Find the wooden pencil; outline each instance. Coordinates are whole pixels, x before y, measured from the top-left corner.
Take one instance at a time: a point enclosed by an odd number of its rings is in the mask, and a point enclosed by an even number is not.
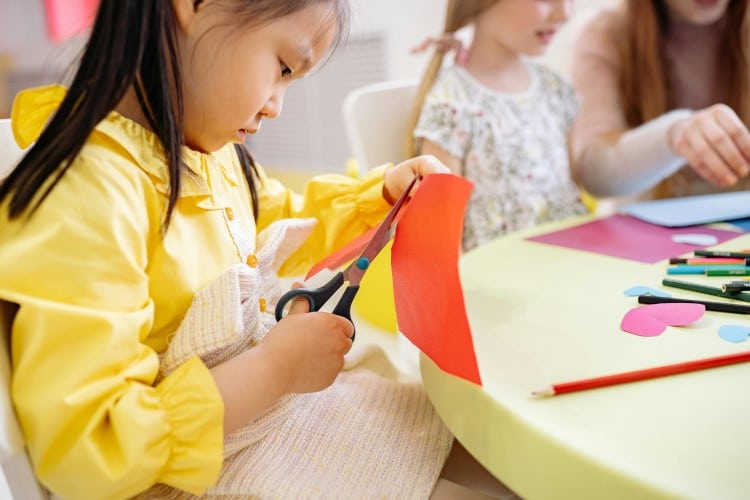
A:
[[[750,351],[690,361],[610,375],[556,384],[543,389],[531,392],[533,396],[538,397],[553,396],[568,393],[627,383],[688,372],[723,366],[738,363],[750,361]]]

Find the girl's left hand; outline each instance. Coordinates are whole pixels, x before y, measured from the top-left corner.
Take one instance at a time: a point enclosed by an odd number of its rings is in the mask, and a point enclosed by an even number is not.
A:
[[[435,173],[451,173],[451,170],[436,158],[430,155],[422,155],[404,161],[393,167],[386,170],[384,176],[384,183],[383,194],[386,200],[392,204],[398,199],[405,189],[409,186],[415,175],[421,178],[427,175]]]

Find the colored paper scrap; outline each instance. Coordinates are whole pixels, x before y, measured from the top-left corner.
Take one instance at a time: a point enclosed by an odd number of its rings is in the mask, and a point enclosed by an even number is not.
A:
[[[45,0],[44,4],[46,13],[47,29],[49,37],[53,42],[58,43],[63,41],[68,38],[81,33],[90,27],[94,21],[99,3],[99,0]]]
[[[654,224],[671,227],[690,226],[750,217],[750,191],[739,191],[687,196],[654,200],[648,200],[631,203],[620,207],[621,212],[625,213]]]
[[[384,331],[394,334],[398,332],[397,320],[395,308],[395,300],[393,294],[393,283],[391,267],[391,248],[392,242],[389,242],[369,265],[367,272],[363,277],[359,291],[352,306],[359,316]]]
[[[734,343],[738,343],[746,341],[750,336],[750,328],[738,325],[722,325],[719,329],[718,334],[721,339]]]
[[[668,228],[648,223],[626,215],[615,214],[610,216],[564,229],[529,238],[529,240],[579,250],[647,263],[655,263],[675,255],[681,255],[695,250],[697,246],[672,241],[672,235],[684,233],[694,233],[698,230],[703,234],[715,236],[719,243],[733,239],[743,234],[738,232],[707,227],[694,228]]]
[[[637,285],[632,287],[625,290],[624,295],[629,296],[650,295],[658,297],[671,297],[671,294],[657,289],[646,286],[641,285]]]
[[[355,238],[320,261],[311,267],[305,277],[305,281],[324,269],[328,269],[333,270],[337,269],[357,256],[363,251],[365,247],[372,237],[378,227],[374,227],[359,236]]]
[[[676,234],[672,236],[672,240],[677,243],[683,243],[701,246],[710,246],[718,243],[716,236],[702,233],[682,233],[680,234]]]
[[[624,316],[621,323],[621,330],[640,336],[649,337],[658,336],[669,326],[684,326],[694,322],[703,317],[706,307],[702,304],[688,303],[662,303],[641,306],[631,309]]]
[[[471,182],[461,177],[445,174],[437,174],[426,177],[404,212],[397,228],[392,250],[392,267],[396,310],[400,331],[442,370],[477,384],[482,385],[464,302],[458,269],[464,214],[467,202],[473,186]]]
[[[750,232],[750,218],[742,218],[740,219],[736,219],[727,221],[728,223],[733,225],[741,229],[746,232]]]

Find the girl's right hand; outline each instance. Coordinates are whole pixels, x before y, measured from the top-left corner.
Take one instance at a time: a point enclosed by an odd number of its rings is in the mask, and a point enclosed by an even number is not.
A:
[[[675,153],[685,158],[692,168],[706,181],[719,186],[726,187],[734,185],[737,181],[750,173],[750,132],[731,107],[722,104],[716,104],[696,112],[689,118],[674,125],[670,131],[670,146]]]
[[[270,330],[258,347],[264,349],[266,356],[271,356],[286,392],[295,393],[317,392],[331,385],[344,365],[344,355],[352,348],[353,324],[345,318],[326,312],[308,312],[307,301],[297,298],[291,305],[290,312],[274,327]]]

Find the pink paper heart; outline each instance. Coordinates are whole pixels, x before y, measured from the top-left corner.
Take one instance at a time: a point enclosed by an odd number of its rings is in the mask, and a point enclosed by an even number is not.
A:
[[[643,306],[647,308],[647,312],[657,319],[662,321],[670,326],[684,326],[694,322],[702,318],[705,312],[705,305],[694,303],[660,303]]]
[[[658,336],[669,326],[684,326],[700,319],[706,313],[704,304],[684,303],[662,303],[642,306],[631,309],[624,316],[621,323],[621,329],[627,332],[646,337]]]

